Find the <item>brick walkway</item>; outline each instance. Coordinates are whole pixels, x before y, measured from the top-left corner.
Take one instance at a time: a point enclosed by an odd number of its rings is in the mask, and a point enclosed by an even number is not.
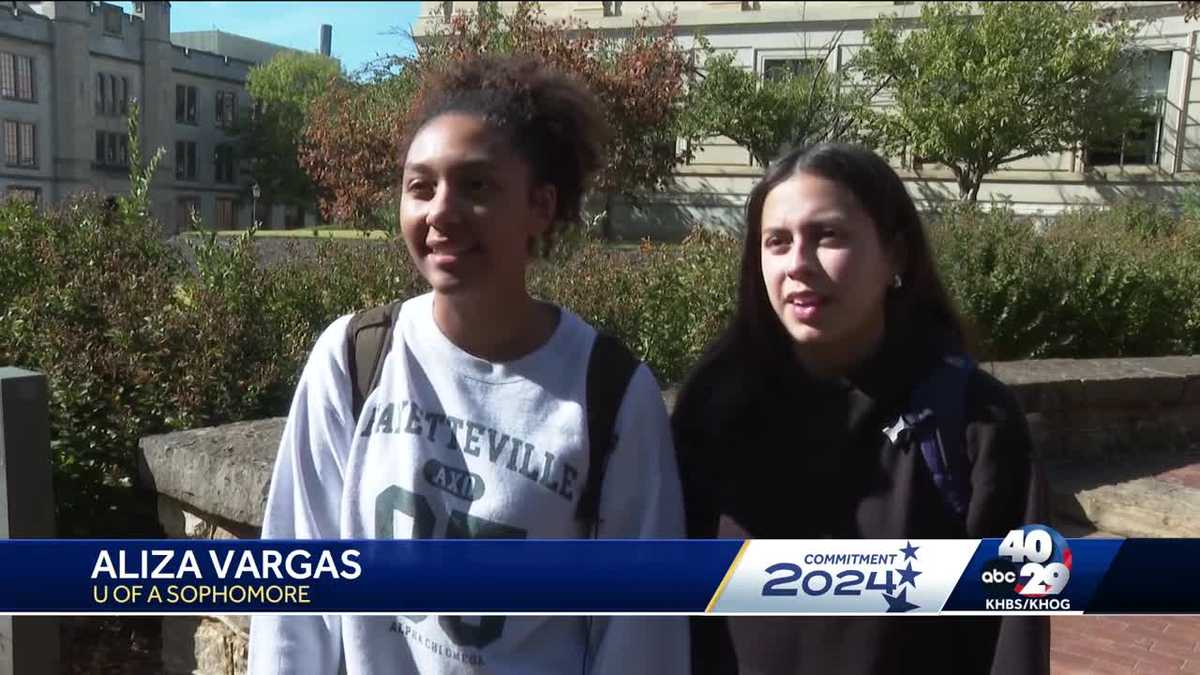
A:
[[[1129,673],[1184,673],[1200,675],[1200,616],[1065,616],[1052,618],[1051,670],[1054,675]],[[1193,489],[1200,489],[1200,462],[1150,475],[1152,479]],[[1067,537],[1093,536],[1114,537],[1110,533],[1090,531],[1064,524],[1063,531]]]
[[[1051,656],[1052,672],[1056,675],[1127,673],[1184,673],[1200,675],[1200,616],[1124,616],[1110,617],[1088,616],[1052,617],[1052,641]]]

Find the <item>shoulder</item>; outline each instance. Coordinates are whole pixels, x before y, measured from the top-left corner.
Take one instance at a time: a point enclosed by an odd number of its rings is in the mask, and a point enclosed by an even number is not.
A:
[[[338,364],[344,369],[346,358],[347,332],[353,314],[346,314],[336,319],[325,328],[318,337],[315,343],[310,356],[310,364],[317,363],[333,363]]]
[[[966,401],[967,421],[1000,424],[1024,424],[1024,413],[1014,392],[1005,384],[981,367],[976,367],[968,377],[965,395]]]
[[[748,366],[718,344],[703,357],[681,385],[672,414],[672,425],[682,446],[700,445],[714,442],[721,435],[740,428],[752,412],[763,383],[754,381]]]
[[[969,378],[966,392],[965,429],[968,454],[978,468],[989,467],[997,471],[1012,472],[1012,481],[1023,481],[1029,465],[1036,455],[1030,431],[1023,411],[1013,391],[986,371],[976,369]]]

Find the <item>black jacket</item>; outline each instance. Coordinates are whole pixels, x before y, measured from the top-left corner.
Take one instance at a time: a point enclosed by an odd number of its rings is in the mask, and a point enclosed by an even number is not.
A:
[[[714,357],[703,362],[681,392],[673,415],[690,537],[927,539],[1003,537],[1013,527],[1045,520],[1045,492],[1024,416],[1009,389],[982,370],[972,375],[967,384],[965,448],[971,463],[972,496],[965,524],[944,505],[917,447],[892,445],[881,431],[909,405],[912,389],[940,357],[940,349],[892,339],[853,376],[830,381],[814,379],[792,363],[758,379],[744,366]],[[986,673],[1009,675],[1049,673],[1049,622],[1045,617],[750,617],[731,619],[693,618],[693,656],[695,673],[789,674]]]

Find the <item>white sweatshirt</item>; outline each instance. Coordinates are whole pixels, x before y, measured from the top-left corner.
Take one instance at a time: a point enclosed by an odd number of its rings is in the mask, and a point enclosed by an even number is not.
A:
[[[584,405],[587,364],[596,331],[565,308],[553,336],[535,352],[512,362],[494,363],[479,359],[451,344],[432,320],[433,295],[427,294],[403,303],[379,386],[366,401],[355,428],[346,356],[347,315],[338,319],[320,336],[300,380],[279,449],[264,519],[262,538],[443,538],[449,536],[541,538],[586,538],[575,512],[589,469]],[[250,633],[250,671],[253,675],[315,673],[369,674],[495,673],[507,675],[689,673],[687,617],[545,617],[255,616]],[[642,364],[633,377],[617,416],[618,443],[608,461],[601,491],[599,536],[603,538],[684,538],[681,490],[667,415],[654,375]],[[378,521],[377,506],[391,516]]]

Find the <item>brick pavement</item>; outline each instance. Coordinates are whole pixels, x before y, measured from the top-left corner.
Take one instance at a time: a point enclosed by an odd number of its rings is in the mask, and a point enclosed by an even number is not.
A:
[[[1053,675],[1086,675],[1163,673],[1200,675],[1200,616],[1060,616],[1051,618],[1051,671]],[[1200,464],[1193,464],[1155,475],[1155,478],[1200,489]],[[1065,536],[1117,538],[1114,534],[1071,523],[1061,523],[1058,528]]]
[[[1055,675],[1070,675],[1124,673],[1183,673],[1200,675],[1200,616],[1064,616],[1052,618],[1051,667]]]

